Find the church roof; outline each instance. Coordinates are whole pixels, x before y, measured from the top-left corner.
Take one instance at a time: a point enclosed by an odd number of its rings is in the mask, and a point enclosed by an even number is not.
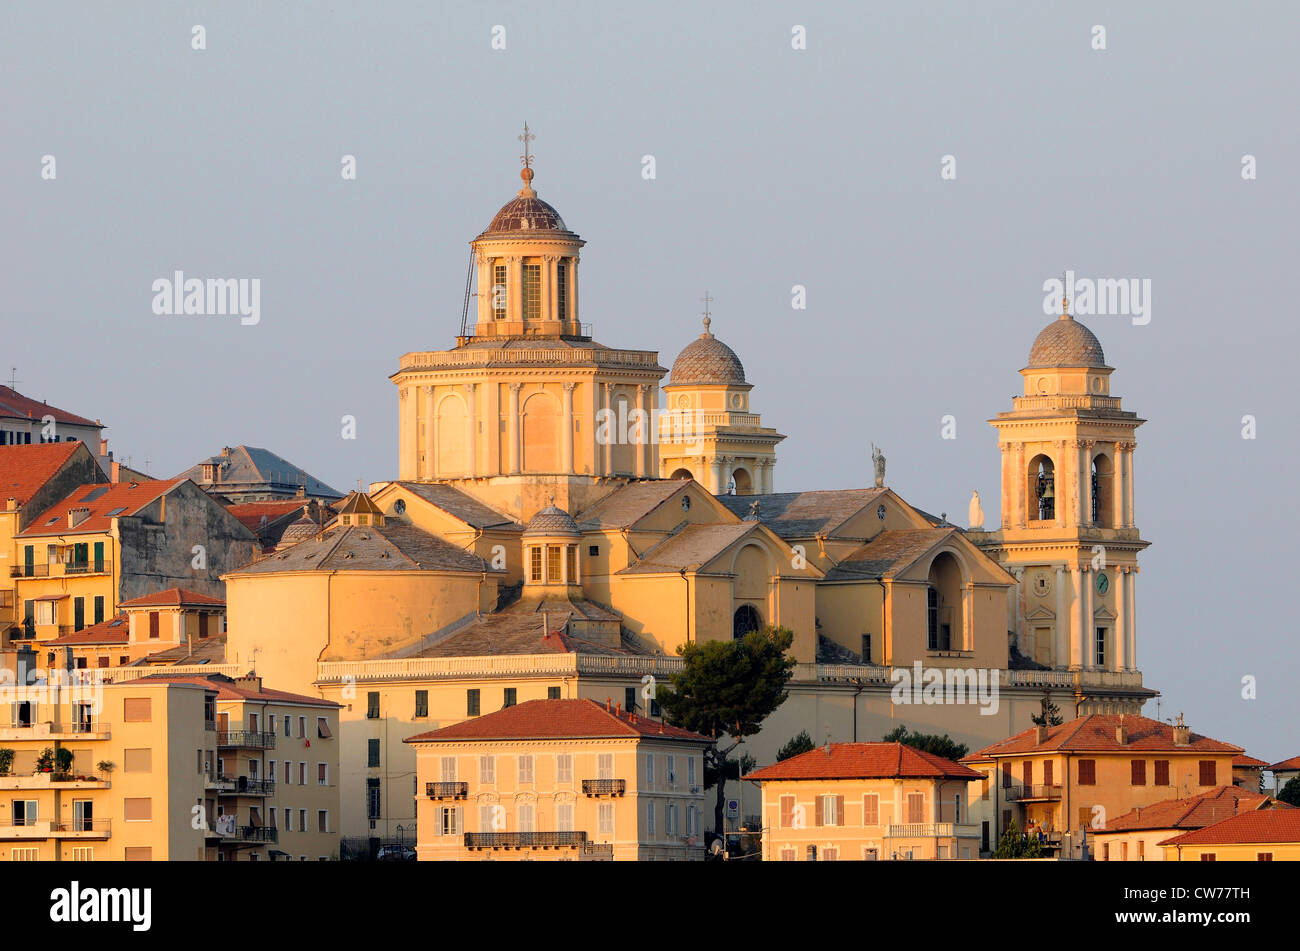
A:
[[[829,490],[742,496],[734,495],[721,495],[717,497],[720,502],[738,516],[745,519],[753,502],[758,501],[760,520],[783,539],[804,538],[819,534],[828,535],[889,490],[885,488],[861,489]]]
[[[280,545],[286,547],[314,537],[322,531],[322,526],[310,517],[310,506],[303,505],[301,517],[296,520],[286,527],[279,540]]]
[[[943,528],[882,531],[868,543],[852,552],[827,573],[826,581],[842,581],[860,579],[878,579],[895,574],[904,569],[945,538],[957,532],[954,527]]]
[[[424,483],[401,481],[400,485],[408,491],[474,528],[501,528],[517,530],[521,527],[518,522],[459,489],[442,483]]]
[[[684,569],[696,569],[706,564],[743,536],[755,528],[756,522],[741,522],[730,524],[710,525],[692,524],[646,551],[637,563],[619,571],[619,575],[674,572]]]
[[[523,533],[524,536],[559,536],[582,537],[576,523],[569,513],[558,507],[553,502],[537,512],[529,522]]]
[[[578,520],[584,529],[629,528],[648,515],[683,487],[687,480],[651,480],[628,483],[609,494],[579,515]]]
[[[412,525],[387,521],[383,526],[334,526],[319,536],[304,541],[234,572],[234,576],[302,571],[431,571],[498,572],[480,558]]]
[[[733,350],[713,335],[708,328],[709,322],[706,317],[705,332],[683,349],[675,360],[671,371],[669,385],[704,385],[709,384],[746,385],[743,364]]]
[[[483,234],[522,231],[539,231],[568,232],[568,228],[555,208],[539,198],[521,194],[505,204],[497,213]]]
[[[1062,314],[1039,333],[1033,344],[1029,355],[1028,368],[1075,367],[1106,368],[1105,357],[1099,340],[1088,328],[1067,314]]]

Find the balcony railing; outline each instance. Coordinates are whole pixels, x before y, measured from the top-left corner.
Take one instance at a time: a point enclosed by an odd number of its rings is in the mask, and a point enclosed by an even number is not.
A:
[[[82,837],[100,837],[107,838],[111,833],[111,819],[75,819],[69,823],[60,823],[53,827],[52,831],[61,835],[70,835]]]
[[[1013,785],[1006,788],[1005,799],[1009,802],[1016,802],[1037,800],[1042,801],[1051,801],[1061,799],[1063,786],[1039,784],[1037,785]]]
[[[465,799],[468,795],[468,782],[426,782],[426,795],[433,799]]]
[[[10,578],[31,577],[48,577],[50,573],[48,564],[33,564],[31,565],[15,565],[10,567]]]
[[[64,575],[111,573],[112,567],[111,560],[107,559],[70,562],[64,564]]]
[[[27,565],[12,565],[9,570],[9,578],[43,578],[73,575],[112,573],[112,560],[106,559],[89,559],[85,561],[73,561],[51,565],[46,563]]]
[[[624,796],[626,791],[626,779],[584,779],[581,784],[584,795],[591,797],[608,796]]]
[[[218,747],[233,748],[272,749],[276,748],[276,734],[272,732],[252,731],[242,730],[228,731],[218,731],[217,741]]]
[[[258,825],[243,825],[225,824],[218,820],[215,824],[209,823],[208,828],[209,837],[220,838],[223,842],[278,843],[278,828],[274,826]]]
[[[586,831],[553,832],[465,832],[464,837],[464,846],[469,849],[570,848],[583,848],[586,843]]]
[[[236,795],[265,796],[273,795],[275,791],[275,781],[271,779],[262,779],[240,776],[233,780],[231,791]],[[230,777],[219,777],[225,782],[230,783]]]
[[[945,822],[939,823],[908,823],[888,826],[888,836],[892,838],[949,838],[957,836],[964,837],[977,837],[979,833],[978,826]]]

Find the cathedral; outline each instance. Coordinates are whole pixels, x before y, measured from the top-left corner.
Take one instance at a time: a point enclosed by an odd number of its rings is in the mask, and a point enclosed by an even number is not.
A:
[[[1150,696],[1137,666],[1135,588],[1142,542],[1134,521],[1134,433],[1143,420],[1119,406],[1099,340],[1063,308],[1030,346],[1022,395],[991,420],[1001,452],[1001,525],[963,529],[914,506],[885,483],[882,456],[874,486],[840,490],[776,491],[777,430],[763,426],[741,358],[712,332],[712,315],[665,369],[656,350],[615,348],[595,341],[582,318],[579,277],[583,241],[536,191],[530,155],[518,191],[471,242],[473,288],[454,348],[407,352],[393,374],[400,420],[397,477],[346,498],[334,522],[290,525],[275,553],[227,576],[230,663],[253,663],[268,684],[341,702],[343,834],[387,835],[414,822],[414,755],[403,739],[535,698],[590,698],[654,716],[653,686],[680,668],[679,646],[740,636],[770,623],[793,630],[796,666],[787,701],[740,750],[764,765],[800,730],[820,741],[877,740],[898,724],[981,747],[1025,728],[1049,697],[1064,713],[1139,712]],[[994,702],[928,701],[895,690],[900,678],[935,674],[941,683],[977,674],[992,681]]]

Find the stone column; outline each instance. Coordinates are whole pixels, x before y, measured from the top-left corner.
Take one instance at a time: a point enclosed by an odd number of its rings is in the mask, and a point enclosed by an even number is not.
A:
[[[1082,620],[1083,668],[1088,669],[1098,668],[1095,657],[1095,617],[1094,606],[1095,576],[1091,573],[1089,565],[1085,565],[1080,570],[1082,593],[1082,605],[1081,610]],[[1104,669],[1104,663],[1100,666]]]
[[[1136,645],[1136,627],[1135,586],[1138,569],[1132,566],[1126,576],[1128,580],[1127,613],[1128,620],[1127,627],[1128,646],[1127,651],[1128,669],[1137,670]]]
[[[607,416],[606,439],[603,447],[603,475],[609,477],[612,473],[612,446],[617,434],[617,421],[613,416],[613,392],[611,383],[605,381],[603,385],[604,399],[604,407]]]
[[[1024,635],[1020,621],[1022,612],[1019,607],[1023,597],[1025,568],[1017,567],[1009,570],[1017,583],[1009,590],[1007,628],[1013,632],[1014,641],[1018,648],[1023,652],[1027,645],[1023,642]]]
[[[477,322],[481,324],[490,322],[492,315],[492,305],[493,271],[490,259],[481,253],[476,253],[477,277]]]
[[[1070,612],[1070,669],[1081,669],[1084,664],[1084,633],[1082,629],[1083,593],[1083,587],[1084,579],[1080,568],[1071,566],[1070,572],[1072,608]]]
[[[1095,442],[1090,440],[1084,440],[1079,443],[1081,450],[1081,476],[1082,484],[1080,497],[1081,501],[1081,512],[1080,525],[1092,526],[1092,452]]]
[[[477,476],[477,449],[476,440],[477,418],[476,383],[463,384],[463,390],[467,406],[465,439],[466,447],[466,472],[469,477]]]
[[[1118,516],[1117,523],[1119,527],[1132,528],[1135,524],[1133,506],[1134,502],[1133,481],[1133,452],[1136,444],[1130,441],[1116,444],[1116,483],[1114,491]]]
[[[425,387],[426,421],[425,446],[426,460],[423,468],[422,477],[426,479],[434,478],[437,470],[437,428],[435,390],[433,386]]]
[[[1053,667],[1065,668],[1070,665],[1069,642],[1070,623],[1068,609],[1068,591],[1066,586],[1067,576],[1065,566],[1058,566],[1055,571],[1056,603],[1054,659]]]
[[[509,256],[504,259],[507,267],[507,298],[506,317],[507,321],[523,322],[522,298],[523,275],[522,268],[522,258],[518,256]]]
[[[1011,526],[1012,510],[1014,503],[1012,496],[1011,467],[1012,456],[1009,443],[1001,443],[999,447],[1001,455],[1001,469],[1002,477],[1001,482],[1000,523],[1002,528],[1006,529]]]
[[[773,493],[773,472],[775,460],[764,460],[762,467],[762,494],[768,495]]]
[[[637,388],[637,401],[636,406],[640,423],[635,429],[638,434],[638,440],[635,450],[635,471],[637,478],[645,478],[647,474],[647,467],[649,444],[649,415],[647,403],[647,384],[639,384]]]
[[[578,288],[578,257],[575,253],[570,259],[569,276],[569,288],[570,304],[569,308],[570,320],[579,323],[578,330],[581,331],[580,318],[578,310],[579,305]]]
[[[574,472],[573,433],[574,418],[573,413],[573,393],[576,383],[566,381],[563,385],[563,418],[562,427],[561,464],[564,472]]]
[[[1067,527],[1066,511],[1070,504],[1070,468],[1067,463],[1066,452],[1066,440],[1055,441],[1056,455],[1054,474],[1055,514],[1055,523],[1058,528]]]
[[[542,260],[540,295],[541,293],[540,315],[543,320],[557,320],[557,313],[554,297],[556,283],[554,277],[555,263],[559,257],[555,255],[545,255]]]
[[[1014,524],[1020,526],[1024,526],[1029,516],[1027,509],[1029,503],[1026,497],[1028,476],[1026,470],[1025,447],[1023,442],[1015,445],[1013,456],[1014,463],[1012,477],[1012,489]],[[1037,517],[1036,510],[1033,517]]]
[[[721,495],[725,493],[725,484],[722,480],[722,473],[724,464],[721,457],[714,457],[709,465],[710,480],[709,491],[715,495]]]
[[[1114,599],[1116,616],[1114,639],[1115,643],[1114,660],[1111,666],[1114,671],[1128,670],[1128,651],[1127,584],[1128,568],[1124,566],[1117,569],[1115,573]]]
[[[521,470],[521,446],[520,391],[522,384],[518,382],[508,383],[510,392],[509,399],[509,474],[519,474]]]

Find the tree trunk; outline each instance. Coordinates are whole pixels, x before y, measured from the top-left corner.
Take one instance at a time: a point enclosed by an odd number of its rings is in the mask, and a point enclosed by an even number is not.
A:
[[[725,773],[721,773],[717,785],[717,792],[715,806],[715,832],[723,838],[723,842],[724,850],[726,844],[724,818],[725,804]]]

